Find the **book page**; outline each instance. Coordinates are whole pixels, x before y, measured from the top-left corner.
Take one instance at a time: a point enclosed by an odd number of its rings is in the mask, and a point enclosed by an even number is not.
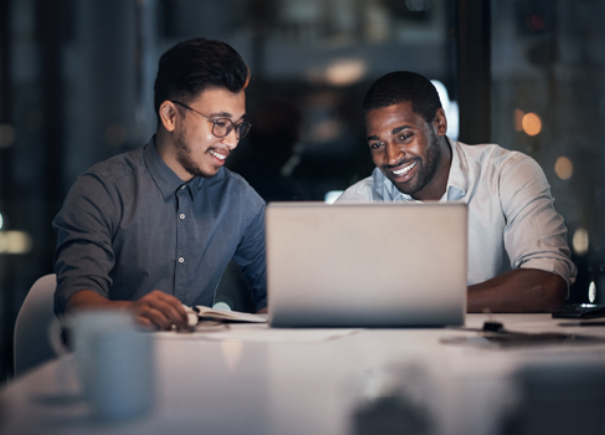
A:
[[[221,310],[199,305],[188,309],[188,313],[195,313],[199,317],[207,317],[219,320],[224,320],[255,323],[266,323],[267,321],[266,317],[253,314],[235,311]],[[194,326],[191,320],[190,321],[190,326]]]

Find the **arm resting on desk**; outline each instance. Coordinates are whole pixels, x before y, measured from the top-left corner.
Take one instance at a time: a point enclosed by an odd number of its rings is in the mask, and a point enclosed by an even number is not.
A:
[[[556,274],[537,269],[519,268],[505,273],[482,283],[474,285],[468,287],[468,312],[483,312],[488,310],[492,312],[551,312],[564,304],[567,293],[567,285],[564,279]]]
[[[107,299],[96,292],[91,290],[84,290],[74,293],[68,300],[66,306],[67,313],[81,309],[94,308],[103,308],[123,310],[131,310],[134,314],[137,322],[142,326],[148,328],[170,329],[174,324],[178,329],[183,329],[187,328],[187,315],[184,308],[178,299],[173,296],[157,290],[151,292],[136,301],[112,301]]]

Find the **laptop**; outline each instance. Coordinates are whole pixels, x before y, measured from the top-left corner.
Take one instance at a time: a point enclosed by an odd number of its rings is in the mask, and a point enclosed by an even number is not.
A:
[[[467,206],[462,203],[348,203],[330,205],[318,202],[273,202],[268,205],[266,212],[267,271],[270,326],[277,327],[433,327],[464,324],[467,292]]]

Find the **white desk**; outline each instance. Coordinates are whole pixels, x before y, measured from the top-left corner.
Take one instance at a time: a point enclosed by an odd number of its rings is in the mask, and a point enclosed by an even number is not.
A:
[[[440,338],[477,334],[460,330],[426,329],[360,330],[341,338],[318,342],[322,331],[310,331],[317,336],[303,337],[304,331],[282,330],[278,337],[264,325],[231,325],[230,333],[168,336],[166,332],[158,334],[156,341],[157,397],[155,410],[150,417],[130,423],[104,425],[90,421],[88,405],[79,398],[72,357],[68,356],[47,364],[16,380],[0,391],[0,434],[175,434],[180,433],[229,434],[351,434],[351,414],[361,399],[399,376],[410,391],[426,403],[438,433],[468,435],[494,433],[501,414],[515,396],[510,374],[527,364],[594,362],[605,365],[605,345],[563,345],[514,349],[487,349],[440,344]],[[557,326],[562,320],[551,319],[549,315],[491,315],[488,319],[502,322],[507,329],[529,332],[566,332],[605,337],[605,327],[575,328]],[[468,315],[467,327],[481,327],[488,315]],[[420,368],[415,373],[409,366]]]

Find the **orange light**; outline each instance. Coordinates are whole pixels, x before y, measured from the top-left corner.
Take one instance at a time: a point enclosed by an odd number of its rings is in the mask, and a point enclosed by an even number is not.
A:
[[[537,114],[531,112],[526,114],[522,118],[522,123],[521,121],[522,127],[524,132],[530,136],[535,136],[541,132],[542,124],[540,118]]]
[[[558,177],[563,180],[566,180],[572,177],[573,171],[573,164],[570,159],[564,156],[560,156],[556,161],[555,166],[555,172]]]
[[[364,78],[366,74],[367,66],[363,60],[357,59],[338,59],[330,64],[326,71],[326,79],[328,83],[334,86],[347,86],[358,82]]]

